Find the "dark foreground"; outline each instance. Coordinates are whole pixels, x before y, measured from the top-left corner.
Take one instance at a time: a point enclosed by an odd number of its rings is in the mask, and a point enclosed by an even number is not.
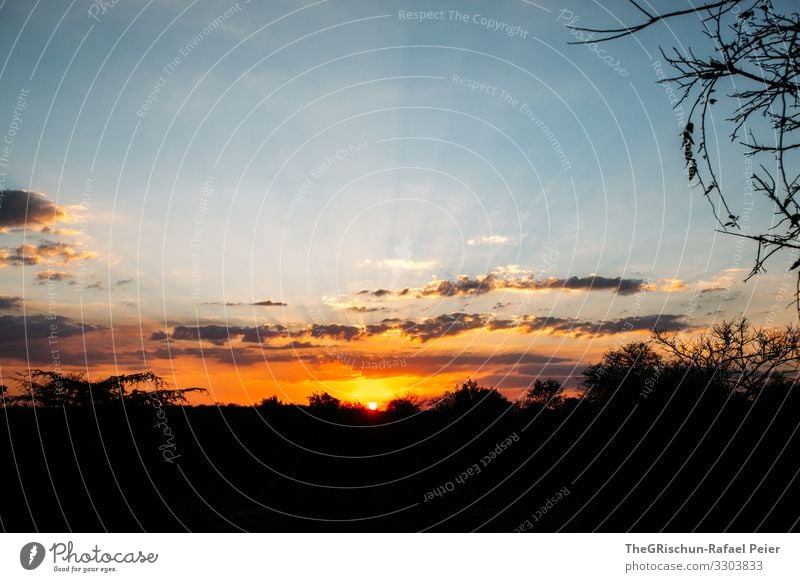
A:
[[[465,409],[433,410],[411,414],[301,408],[271,404],[260,407],[164,407],[160,416],[153,406],[0,409],[1,525],[5,531],[473,531],[784,531],[797,529],[800,459],[797,434],[800,401],[791,385],[763,391],[756,399],[714,392],[686,382],[673,389],[601,401],[568,399],[556,407],[512,407],[501,399],[481,397]]]

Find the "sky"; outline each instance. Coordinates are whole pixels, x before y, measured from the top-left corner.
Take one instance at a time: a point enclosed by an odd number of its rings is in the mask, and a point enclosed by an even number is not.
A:
[[[252,403],[272,395],[295,403],[324,390],[341,399],[383,403],[410,390],[427,397],[470,377],[516,398],[537,378],[554,377],[573,387],[580,383],[580,371],[609,348],[647,338],[652,327],[694,334],[722,319],[745,315],[759,326],[791,322],[792,257],[778,257],[770,271],[746,281],[756,250],[741,239],[716,233],[711,209],[685,176],[679,135],[686,121],[675,109],[658,46],[708,48],[695,15],[610,43],[583,46],[570,26],[615,24],[636,18],[627,2],[427,2],[387,1],[163,2],[119,1],[13,2],[0,3],[0,191],[0,375],[4,384],[29,367],[97,378],[151,369],[176,386],[208,388],[196,401]],[[727,138],[731,105],[721,100],[711,118],[723,186],[752,228],[769,227],[773,211],[747,188],[751,164]]]

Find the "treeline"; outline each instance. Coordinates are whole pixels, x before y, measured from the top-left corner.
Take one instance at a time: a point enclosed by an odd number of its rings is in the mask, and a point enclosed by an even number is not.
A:
[[[702,334],[686,337],[655,330],[650,341],[629,343],[607,350],[599,363],[588,366],[572,396],[566,395],[564,386],[555,378],[536,379],[520,398],[512,402],[497,389],[481,386],[472,378],[434,398],[425,399],[411,392],[390,400],[381,411],[368,410],[364,403],[339,399],[326,392],[316,392],[309,396],[307,405],[284,403],[275,395],[265,399],[256,406],[259,410],[276,412],[288,408],[302,408],[317,415],[346,417],[368,421],[381,417],[402,418],[424,413],[463,414],[475,410],[500,414],[515,412],[565,411],[582,403],[586,406],[602,404],[625,407],[652,398],[670,398],[680,386],[691,385],[697,398],[752,401],[765,392],[774,397],[793,386],[800,366],[800,329],[790,325],[782,329],[756,329],[744,318],[719,323]],[[162,378],[150,372],[113,376],[98,382],[90,382],[81,376],[41,370],[33,370],[15,377],[17,386],[14,392],[0,384],[2,405],[23,407],[104,406],[123,403],[128,406],[171,406],[187,404],[186,394],[207,391],[202,388],[169,389]]]

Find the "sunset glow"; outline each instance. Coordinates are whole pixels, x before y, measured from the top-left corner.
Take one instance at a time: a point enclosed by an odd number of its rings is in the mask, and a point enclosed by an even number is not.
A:
[[[58,28],[58,49],[27,61],[45,42],[34,39],[6,71],[6,87],[0,106],[14,121],[0,217],[0,362],[4,377],[33,367],[93,377],[152,369],[176,387],[200,386],[210,392],[190,395],[192,402],[256,403],[271,396],[302,404],[312,392],[325,391],[344,401],[385,403],[409,391],[428,398],[471,376],[514,399],[537,378],[553,377],[572,390],[580,384],[582,367],[610,346],[647,338],[652,328],[695,332],[732,313],[771,313],[785,275],[777,268],[744,282],[749,270],[741,240],[718,236],[683,172],[673,113],[647,62],[631,58],[625,70],[643,81],[634,88],[589,50],[561,51],[571,37],[552,7],[493,6],[499,22],[515,21],[527,34],[512,41],[469,22],[400,20],[395,6],[353,9],[359,16],[342,22],[330,8],[305,6],[283,22],[282,34],[303,40],[273,54],[268,50],[272,7],[243,2],[221,16],[213,3],[190,9],[175,21],[167,36],[157,40],[135,27],[124,35],[125,48],[113,49],[136,10],[120,2],[91,33],[99,52],[78,51],[81,35],[71,25]],[[503,40],[496,54],[465,50],[477,39]],[[74,50],[76,59],[62,87],[62,55]],[[8,5],[5,22],[23,22],[22,9]],[[531,38],[539,38],[547,55],[532,58]],[[52,99],[63,123],[55,123],[43,103]],[[768,323],[782,325],[789,315],[778,309]],[[740,170],[725,177],[740,190]],[[197,46],[185,42],[206,29]],[[317,31],[312,12],[327,24]]]

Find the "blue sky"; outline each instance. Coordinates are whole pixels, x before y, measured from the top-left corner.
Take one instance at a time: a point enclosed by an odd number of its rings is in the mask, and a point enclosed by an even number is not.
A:
[[[92,256],[68,261],[56,296],[61,314],[106,326],[129,325],[144,339],[154,330],[184,323],[237,325],[337,323],[363,326],[390,317],[417,319],[455,311],[478,312],[508,301],[516,313],[604,321],[637,314],[692,315],[692,327],[744,312],[762,321],[776,302],[775,289],[784,278],[780,270],[747,285],[740,283],[752,263],[753,248],[714,233],[714,220],[699,192],[690,190],[682,169],[678,122],[654,66],[658,43],[703,46],[695,17],[602,46],[602,55],[576,44],[565,23],[609,23],[633,16],[626,3],[502,2],[240,2],[148,3],[122,0],[115,5],[5,2],[0,9],[3,91],[0,95],[0,133],[24,89],[29,92],[11,148],[6,189],[35,191],[65,210],[64,226],[79,232],[58,237],[28,228],[6,231],[4,247],[53,238],[80,246]],[[597,276],[653,282],[645,296],[607,292],[484,295],[369,303],[374,312],[347,309],[365,305],[360,290],[422,288],[429,282],[492,274],[538,279]],[[35,285],[41,264],[0,269],[0,296],[25,297],[26,313],[44,313],[48,285]],[[726,143],[725,103],[716,111],[725,184],[733,193],[744,189],[744,164],[737,146]],[[755,205],[752,224],[768,224],[770,209]],[[218,305],[266,300],[288,304],[284,306]],[[422,10],[436,13],[422,23],[403,15]],[[731,198],[739,209],[747,199],[736,192]],[[690,302],[704,290],[701,308]]]

